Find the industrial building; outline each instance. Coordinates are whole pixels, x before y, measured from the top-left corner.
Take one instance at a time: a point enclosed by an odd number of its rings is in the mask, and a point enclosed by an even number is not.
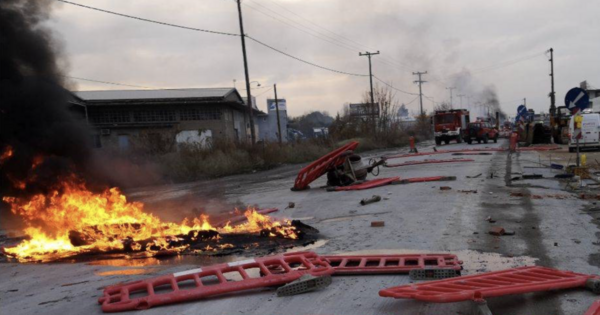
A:
[[[250,139],[250,125],[246,118],[247,108],[243,99],[235,88],[196,88],[192,89],[128,90],[86,91],[74,92],[78,103],[84,107],[87,121],[95,128],[93,136],[96,147],[115,148],[126,150],[136,145],[172,147],[182,143],[208,144],[212,139],[227,139],[237,141],[245,141]],[[255,121],[268,114],[260,111],[254,106],[253,114]],[[259,135],[258,123],[254,128]]]

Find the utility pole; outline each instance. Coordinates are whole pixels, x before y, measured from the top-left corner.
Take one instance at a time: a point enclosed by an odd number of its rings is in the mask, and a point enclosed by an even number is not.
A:
[[[423,110],[422,91],[422,84],[428,81],[423,81],[421,76],[424,74],[427,74],[427,71],[423,71],[425,72],[413,72],[413,75],[417,75],[418,76],[418,80],[415,80],[414,83],[418,83],[419,87],[420,108],[420,115],[422,116],[424,115]]]
[[[453,108],[453,90],[457,88],[454,87],[448,87],[445,89],[449,90],[450,94],[450,107]]]
[[[523,99],[524,103],[523,105],[526,106],[526,98]]]
[[[248,115],[251,132],[251,139],[253,146],[256,141],[256,137],[254,127],[252,98],[251,94],[249,74],[248,66],[246,49],[245,40],[245,36],[244,32],[242,15],[241,4],[241,0],[237,0],[238,14],[239,15],[240,33],[242,48],[243,52],[243,56],[245,75],[246,87],[247,97]]]
[[[549,59],[551,67],[550,78],[551,76],[551,90],[550,97],[551,101],[550,110],[550,114],[551,126],[554,126],[554,117],[556,113],[555,99],[554,82],[553,52],[553,48],[549,48],[550,55],[550,59]]]
[[[280,118],[278,101],[277,92],[277,88],[275,83],[274,86],[274,90],[275,104],[277,119],[278,137],[279,144],[281,147],[282,143],[282,138],[281,131]]]
[[[368,52],[368,51],[364,53],[359,52],[359,56],[366,56],[368,57],[369,65],[370,88],[371,107],[373,122],[374,125],[375,123],[375,112],[374,108],[375,106],[373,90],[373,77],[372,73],[371,56],[376,55],[377,55],[381,52],[378,51],[374,53]]]
[[[462,110],[463,107],[463,102],[462,100],[465,95],[463,94],[459,94],[457,95],[460,99],[460,104]]]

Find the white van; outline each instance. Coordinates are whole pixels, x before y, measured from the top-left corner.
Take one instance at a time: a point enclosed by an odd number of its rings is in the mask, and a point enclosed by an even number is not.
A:
[[[580,148],[588,148],[592,147],[596,148],[600,148],[600,113],[594,113],[589,109],[585,109],[582,114],[583,119],[582,122],[582,127],[581,131],[582,135],[579,140],[579,144]],[[574,127],[574,121],[575,115],[570,118],[569,124],[569,152],[576,152],[576,141],[577,143]]]

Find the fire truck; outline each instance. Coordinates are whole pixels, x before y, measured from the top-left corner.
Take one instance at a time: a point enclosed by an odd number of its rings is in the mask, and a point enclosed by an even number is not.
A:
[[[470,121],[469,111],[465,109],[453,109],[447,110],[435,111],[433,118],[434,132],[436,146],[441,144],[443,142],[448,145],[451,140],[456,140],[457,143],[462,143],[462,130],[466,129]]]

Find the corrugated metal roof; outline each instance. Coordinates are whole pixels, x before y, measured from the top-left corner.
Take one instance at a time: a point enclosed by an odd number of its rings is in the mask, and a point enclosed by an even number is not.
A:
[[[194,98],[221,98],[225,97],[235,90],[234,88],[193,88],[189,89],[172,89],[150,90],[114,90],[92,91],[77,91],[73,93],[85,101],[125,100],[137,100],[160,99]]]

